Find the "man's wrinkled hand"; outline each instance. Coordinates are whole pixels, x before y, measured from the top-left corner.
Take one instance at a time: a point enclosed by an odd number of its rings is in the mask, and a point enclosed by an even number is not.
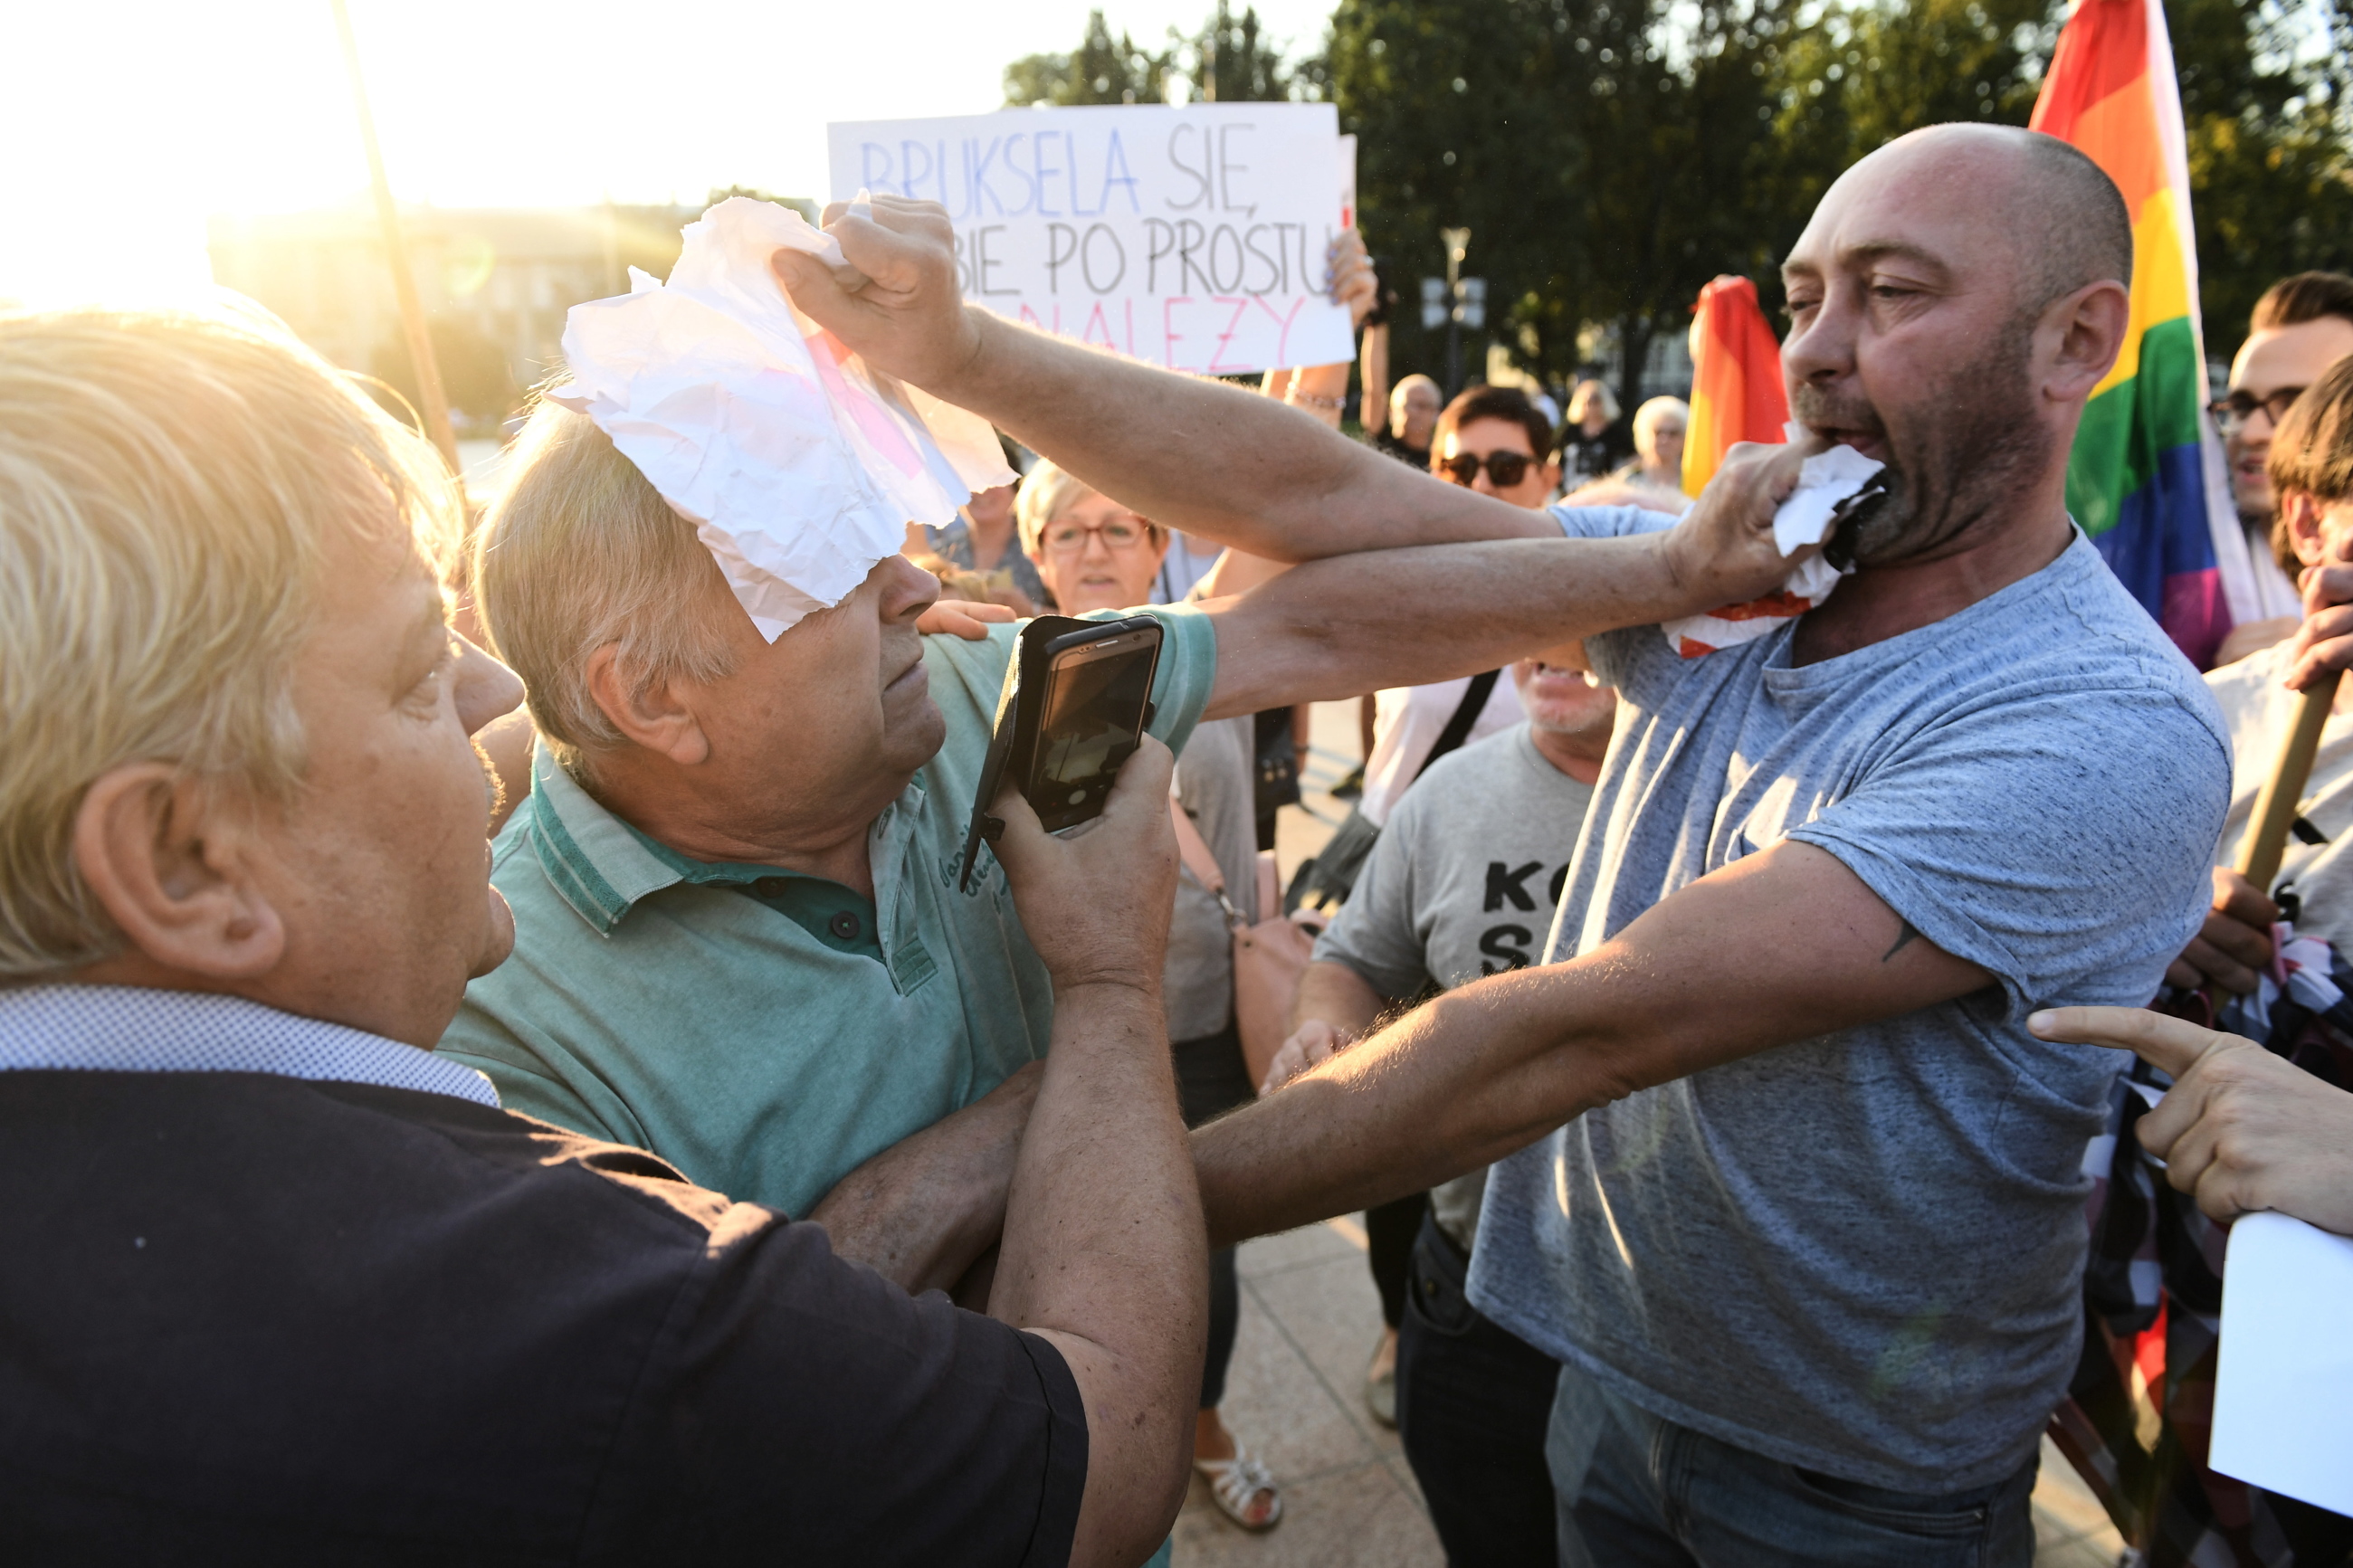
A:
[[[1356,1040],[1356,1036],[1325,1019],[1310,1018],[1303,1022],[1276,1052],[1259,1088],[1260,1095],[1271,1094],[1334,1057]]]
[[[954,635],[968,640],[984,640],[987,636],[989,624],[1009,624],[1018,618],[1011,607],[992,604],[955,599],[938,599],[916,619],[916,630],[926,635]]]
[[[2236,995],[2252,995],[2273,958],[2272,927],[2281,914],[2276,904],[2232,869],[2217,867],[2213,872],[2214,900],[2200,932],[2167,969],[2166,984],[2185,991],[2211,985]]]
[[[1001,1230],[1021,1140],[1041,1081],[1044,1064],[1032,1061],[982,1099],[873,1156],[843,1177],[805,1217],[824,1226],[837,1255],[869,1266],[911,1292],[951,1288],[994,1246]]]
[[[1044,832],[1025,797],[1008,784],[992,808],[1006,825],[993,849],[1007,872],[1025,932],[1060,990],[1100,983],[1159,992],[1178,864],[1168,795],[1174,758],[1166,746],[1147,733],[1122,769],[1100,816],[1056,837]]]
[[[1688,614],[1748,602],[1778,590],[1796,563],[1816,551],[1810,546],[1785,558],[1773,540],[1774,513],[1795,490],[1803,461],[1827,447],[1820,438],[1810,435],[1801,442],[1778,445],[1735,443],[1700,496],[1675,528],[1658,536],[1675,583],[1689,592]]]
[[[2059,1008],[2031,1016],[2028,1026],[2042,1038],[2130,1048],[2175,1080],[2159,1104],[2140,1118],[2136,1131],[2143,1149],[2166,1163],[2168,1184],[2194,1196],[2202,1213],[2224,1222],[2252,1212],[2277,1211],[2339,1234],[2353,1235],[2353,1097],[2246,1039],[2138,1008]]]
[[[885,195],[854,211],[839,203],[826,209],[824,226],[839,243],[848,264],[860,275],[849,288],[819,258],[797,250],[778,249],[770,262],[795,304],[873,367],[942,395],[980,351],[979,328],[965,310],[958,285],[952,226],[941,205]]]

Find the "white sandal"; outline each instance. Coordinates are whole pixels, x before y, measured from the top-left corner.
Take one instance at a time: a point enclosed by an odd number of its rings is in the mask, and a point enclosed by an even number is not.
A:
[[[1235,1457],[1228,1460],[1195,1459],[1195,1467],[1209,1482],[1213,1500],[1227,1517],[1245,1531],[1262,1531],[1272,1529],[1282,1517],[1282,1498],[1267,1466],[1237,1445]],[[1262,1493],[1269,1499],[1265,1517],[1254,1521],[1246,1512],[1252,1500]]]

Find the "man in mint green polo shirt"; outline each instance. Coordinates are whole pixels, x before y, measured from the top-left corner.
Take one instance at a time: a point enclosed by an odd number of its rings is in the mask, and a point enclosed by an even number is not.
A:
[[[999,625],[975,640],[917,634],[938,583],[895,554],[876,563],[856,592],[767,639],[756,629],[697,536],[594,422],[552,403],[534,413],[479,546],[478,591],[499,652],[524,677],[541,739],[533,794],[495,842],[493,882],[514,908],[519,939],[508,965],[473,984],[441,1050],[491,1076],[507,1105],[557,1124],[652,1150],[701,1184],[827,1224],[838,1247],[913,1289],[951,1284],[993,1240],[1052,1005],[1050,989],[989,856],[964,891],[955,874],[1014,632]],[[1473,672],[1560,640],[1564,605],[1711,606],[1749,596],[1786,571],[1759,518],[1700,508],[1669,543],[1567,542],[1550,519],[1429,481],[1431,506],[1293,534],[1307,563],[1242,597],[1154,611],[1166,627],[1153,731],[1179,749],[1197,721]],[[1282,545],[1237,522],[1235,541],[1277,555]]]

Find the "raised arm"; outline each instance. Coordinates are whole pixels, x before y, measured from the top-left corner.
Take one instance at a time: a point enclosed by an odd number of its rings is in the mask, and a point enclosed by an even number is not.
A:
[[[886,196],[874,198],[872,217],[828,211],[827,226],[864,280],[850,292],[819,261],[795,251],[778,251],[774,265],[797,305],[873,364],[990,420],[1096,489],[1162,523],[1275,559],[1298,562],[1353,550],[1543,535],[1552,527],[1542,516],[1422,475],[1335,432],[1306,414],[1241,388],[1157,369],[1019,327],[960,300],[950,225],[943,207]]]
[[[1641,1089],[1778,1045],[1915,1010],[1980,989],[1988,973],[1922,939],[1831,853],[1788,840],[1706,877],[1661,901],[1601,948],[1569,963],[1497,975],[1451,991],[1270,1097],[1192,1135],[1212,1241],[1219,1246],[1349,1211],[1428,1187],[1521,1148],[1586,1110]],[[1807,910],[1807,962],[1792,964],[1779,933],[1793,909]]]
[[[1054,1342],[1076,1380],[1087,1415],[1089,1465],[1071,1563],[1141,1563],[1165,1535],[1182,1500],[1206,1340],[1207,1247],[1169,1063],[1160,985],[1177,860],[1166,802],[1173,763],[1166,750],[1150,738],[1123,769],[1103,817],[1066,839],[1047,837],[1018,793],[1008,791],[997,807],[1008,825],[995,847],[1012,885],[1024,928],[1053,977],[1054,1006],[1050,1049],[1014,1171],[990,1313]]]

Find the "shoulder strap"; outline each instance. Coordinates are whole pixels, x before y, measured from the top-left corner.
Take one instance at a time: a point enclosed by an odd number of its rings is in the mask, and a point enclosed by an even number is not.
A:
[[[1239,929],[1248,924],[1245,919],[1227,895],[1225,878],[1208,845],[1173,791],[1169,797],[1170,815],[1182,861],[1198,883],[1215,898],[1229,926]]]
[[[1501,670],[1491,670],[1473,677],[1460,704],[1452,714],[1415,775],[1416,781],[1433,763],[1463,743],[1484,708],[1500,677]]]
[[[1173,792],[1169,797],[1170,814],[1182,861],[1197,880],[1211,894],[1221,897],[1226,892],[1223,875],[1206,842]]]

